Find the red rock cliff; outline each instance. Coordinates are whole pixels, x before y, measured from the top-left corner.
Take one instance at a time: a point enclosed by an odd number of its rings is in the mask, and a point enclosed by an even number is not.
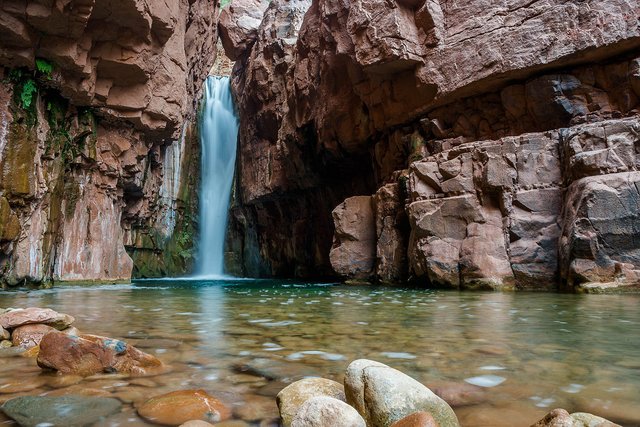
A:
[[[407,279],[434,286],[503,289],[553,288],[558,285],[589,290],[639,285],[640,245],[636,237],[640,216],[638,189],[640,185],[640,58],[639,3],[627,0],[585,1],[458,1],[454,0],[388,1],[354,0],[272,1],[260,20],[246,11],[255,9],[248,0],[236,0],[219,26],[228,55],[237,59],[232,80],[242,121],[236,203],[231,227],[230,254],[244,272],[266,275],[320,275],[335,272],[349,278],[398,283]],[[349,196],[372,196],[355,200]]]
[[[190,262],[187,250],[194,225],[192,215],[198,199],[191,194],[197,182],[197,161],[193,160],[199,146],[192,124],[202,84],[214,59],[217,28],[217,4],[212,0],[107,0],[5,1],[0,4],[0,149],[0,282],[11,284],[57,280],[128,280],[132,274],[149,275],[185,271]]]

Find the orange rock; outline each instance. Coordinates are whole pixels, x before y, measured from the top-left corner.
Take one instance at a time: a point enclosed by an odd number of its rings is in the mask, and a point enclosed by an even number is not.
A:
[[[14,346],[20,346],[29,349],[38,346],[44,335],[49,332],[55,330],[53,327],[42,324],[31,324],[22,326],[15,329],[12,334],[12,342]]]
[[[439,425],[433,418],[431,414],[427,412],[422,411],[420,412],[416,412],[405,417],[397,421],[390,426],[392,427],[439,427]]]
[[[209,422],[217,422],[227,420],[231,415],[231,410],[214,397],[209,395],[203,390],[181,390],[151,398],[138,407],[138,414],[142,417],[152,422],[165,425],[178,426],[192,420],[201,420]]]
[[[63,329],[69,326],[75,319],[71,316],[46,308],[29,307],[31,308],[20,309],[9,311],[0,315],[0,326],[6,329],[12,329],[23,325],[32,324],[44,324],[49,325],[57,329]]]
[[[37,361],[40,367],[53,369],[65,374],[73,374],[86,376],[102,372],[116,372],[137,375],[143,375],[149,373],[149,371],[162,368],[162,364],[158,359],[131,346],[122,341],[93,335],[71,336],[57,330],[46,334],[42,339]]]

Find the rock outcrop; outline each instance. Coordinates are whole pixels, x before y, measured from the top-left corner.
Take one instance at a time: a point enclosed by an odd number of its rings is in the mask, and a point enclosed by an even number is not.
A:
[[[115,1],[73,0],[62,2],[37,2],[4,1],[0,7],[0,183],[0,282],[11,284],[60,280],[112,281],[129,279],[132,274],[145,275],[184,273],[190,262],[189,249],[195,221],[192,216],[197,200],[192,194],[198,181],[197,162],[192,161],[198,145],[194,118],[202,84],[215,57],[217,4],[211,0],[165,2],[150,0],[121,0]]]
[[[640,246],[634,236],[639,217],[636,177],[638,166],[640,113],[639,4],[626,0],[612,0],[584,3],[561,0],[488,4],[474,0],[461,7],[447,0],[381,2],[318,0],[310,2],[275,0],[270,3],[258,27],[238,24],[247,13],[240,7],[230,11],[221,34],[227,53],[237,59],[233,74],[233,86],[241,119],[239,167],[229,244],[237,270],[260,275],[321,275],[331,271],[347,278],[365,278],[390,283],[411,279],[424,285],[479,289],[550,289],[560,285],[581,290],[630,289],[637,287]],[[363,238],[343,235],[340,224],[345,216],[365,213],[358,208],[338,216],[334,227],[330,212],[348,204],[351,196],[373,196],[373,214]],[[355,241],[376,258],[365,266],[346,260]]]

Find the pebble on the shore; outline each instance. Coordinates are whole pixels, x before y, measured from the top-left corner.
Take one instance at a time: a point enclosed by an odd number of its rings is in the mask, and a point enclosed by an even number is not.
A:
[[[334,381],[323,378],[305,378],[289,385],[283,389],[277,394],[276,399],[284,427],[288,427],[301,406],[309,399],[320,396],[328,396],[342,401],[346,400],[343,385]]]
[[[317,396],[307,400],[300,406],[291,423],[291,427],[366,427],[366,422],[358,412],[353,407],[342,401],[328,396]]]
[[[181,390],[153,397],[142,404],[137,408],[138,414],[145,419],[152,422],[172,426],[178,426],[189,421],[196,420],[200,420],[214,423],[226,420],[231,417],[231,411],[224,404],[214,397],[208,394],[203,390]]]

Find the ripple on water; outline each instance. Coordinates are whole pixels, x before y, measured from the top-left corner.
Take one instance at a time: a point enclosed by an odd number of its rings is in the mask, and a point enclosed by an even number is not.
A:
[[[414,355],[409,353],[403,352],[382,352],[381,355],[388,358],[393,359],[415,359],[417,356]]]
[[[483,375],[479,376],[464,379],[464,381],[470,384],[478,386],[487,388],[494,387],[503,383],[507,379],[501,376],[493,375]]]
[[[286,358],[287,360],[294,361],[302,360],[305,356],[309,355],[318,356],[325,360],[332,361],[336,361],[345,360],[346,356],[339,354],[330,353],[322,351],[316,350],[306,350],[308,351],[303,351],[290,354]]]

